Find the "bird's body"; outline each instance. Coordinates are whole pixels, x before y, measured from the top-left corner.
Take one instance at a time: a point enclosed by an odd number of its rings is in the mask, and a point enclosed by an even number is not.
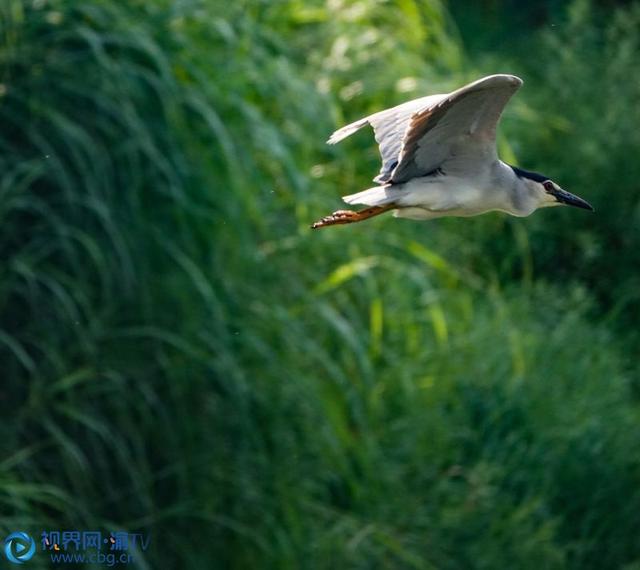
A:
[[[532,211],[531,204],[516,199],[519,193],[511,190],[517,186],[517,178],[510,167],[499,161],[482,165],[470,176],[455,173],[449,174],[437,172],[431,175],[412,179],[405,183],[377,187],[343,198],[348,204],[364,204],[372,206],[393,203],[396,207],[396,217],[424,220],[445,216],[469,217],[495,210],[503,211],[518,216],[528,215]]]
[[[585,201],[565,191],[546,177],[511,166],[501,161],[496,153],[495,132],[504,106],[523,82],[513,75],[494,75],[479,80],[449,94],[424,97],[375,114],[337,130],[328,141],[333,145],[367,124],[372,125],[380,150],[383,164],[379,175],[374,180],[380,185],[342,198],[349,204],[363,204],[369,207],[360,211],[339,210],[315,223],[314,228],[359,221],[393,209],[395,216],[423,220],[446,216],[468,217],[496,210],[519,216],[527,216],[537,208],[564,203],[592,210]]]

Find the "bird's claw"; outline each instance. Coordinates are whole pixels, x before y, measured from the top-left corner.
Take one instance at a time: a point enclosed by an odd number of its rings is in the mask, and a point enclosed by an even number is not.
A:
[[[339,210],[329,215],[322,218],[313,224],[310,228],[315,229],[330,225],[350,223],[359,219],[358,212],[347,210]]]

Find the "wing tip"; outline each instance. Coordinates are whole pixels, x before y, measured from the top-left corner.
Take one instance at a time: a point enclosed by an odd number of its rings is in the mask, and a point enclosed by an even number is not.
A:
[[[523,84],[523,80],[519,77],[511,74],[494,74],[492,75],[486,76],[462,87],[459,91],[473,89],[482,89],[491,86],[504,85],[506,84],[511,86],[515,91]]]
[[[495,80],[495,82],[505,82],[517,87],[519,87],[523,84],[523,80],[519,77],[515,75],[511,74],[494,74],[483,79],[486,80]]]
[[[326,142],[331,145],[333,145],[341,141],[349,136],[367,124],[368,124],[368,118],[364,118],[359,120],[340,128],[334,132],[332,134]]]
[[[525,82],[519,77],[515,75],[507,74],[505,74],[505,76],[509,81],[512,85],[519,87]]]

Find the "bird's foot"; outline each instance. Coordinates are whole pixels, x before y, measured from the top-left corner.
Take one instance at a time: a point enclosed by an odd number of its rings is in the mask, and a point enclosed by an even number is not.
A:
[[[317,229],[323,227],[332,225],[345,224],[361,221],[385,212],[396,207],[394,203],[382,206],[373,206],[359,211],[343,210],[339,210],[329,215],[324,217],[316,222],[310,227],[313,229]]]
[[[339,210],[331,214],[322,218],[314,223],[310,228],[315,229],[331,225],[344,224],[351,223],[359,220],[360,219],[357,212],[348,210]]]

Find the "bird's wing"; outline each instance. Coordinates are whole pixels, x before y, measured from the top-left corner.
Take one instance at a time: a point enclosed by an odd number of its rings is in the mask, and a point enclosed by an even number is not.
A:
[[[382,165],[379,175],[373,180],[380,183],[386,183],[390,178],[392,172],[397,165],[406,130],[413,115],[423,109],[433,107],[448,95],[433,95],[413,100],[368,116],[341,128],[333,133],[327,142],[330,144],[334,144],[349,136],[364,126],[369,124],[373,127],[375,138],[378,144],[382,160]]]
[[[399,183],[405,182],[413,178],[423,176],[443,166],[447,161],[452,165],[456,158],[467,160],[496,156],[495,143],[496,128],[505,105],[522,84],[522,79],[512,75],[492,75],[473,82],[447,95],[440,97],[438,101],[430,102],[411,114],[403,138],[397,164],[384,182]]]

